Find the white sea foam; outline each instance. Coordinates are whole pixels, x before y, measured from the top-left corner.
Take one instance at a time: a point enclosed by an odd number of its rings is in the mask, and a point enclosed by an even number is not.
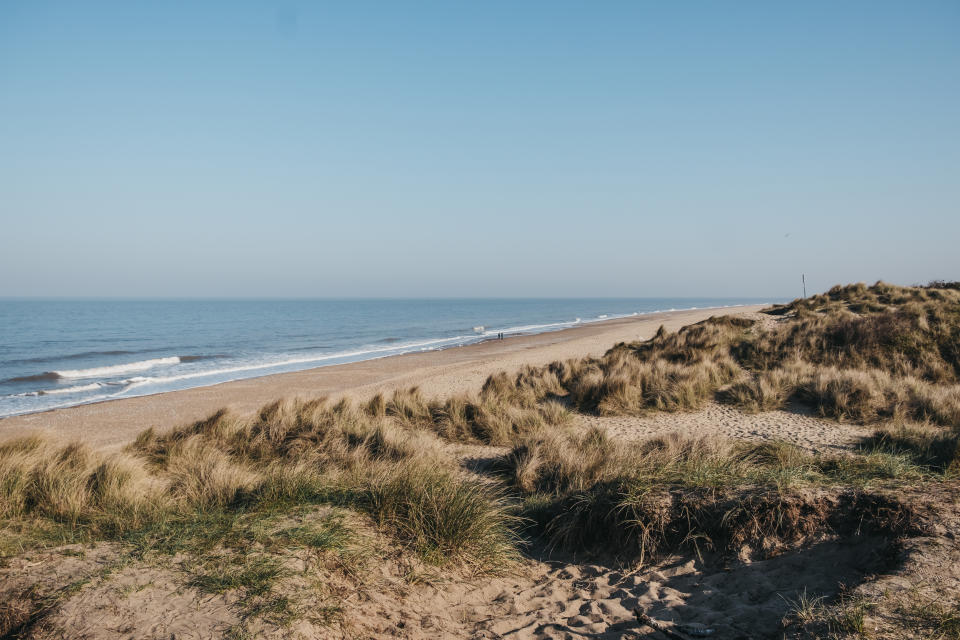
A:
[[[118,392],[113,394],[101,394],[84,398],[80,401],[74,400],[65,401],[57,404],[45,405],[42,410],[47,411],[55,409],[70,407],[93,403],[99,401],[112,399],[118,396]],[[10,415],[17,415],[17,413],[7,414]]]
[[[583,321],[584,324],[589,324],[630,317],[637,315],[635,312],[631,314],[616,314],[612,315],[606,314],[601,315],[594,318]]]
[[[57,388],[28,392],[26,393],[16,394],[16,396],[21,397],[51,395],[58,395],[78,393],[100,389],[103,385],[99,383],[91,383],[91,384],[62,388]]]
[[[129,363],[85,369],[56,371],[54,373],[60,378],[72,379],[98,377],[106,377],[147,370],[160,366],[166,366],[180,364],[180,358],[176,356],[171,357],[157,358]]]

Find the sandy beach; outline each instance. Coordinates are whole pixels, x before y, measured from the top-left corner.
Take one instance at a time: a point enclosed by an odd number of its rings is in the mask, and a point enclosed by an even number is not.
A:
[[[416,386],[427,396],[441,396],[478,389],[489,375],[501,371],[512,371],[524,365],[542,365],[556,360],[601,354],[618,342],[651,338],[661,324],[672,331],[712,316],[757,312],[763,305],[672,311],[598,322],[560,331],[512,337],[462,347],[416,353],[229,382],[205,387],[109,401],[0,419],[0,440],[30,434],[40,434],[62,440],[79,440],[96,447],[116,447],[131,441],[141,430],[151,427],[163,429],[200,419],[223,407],[239,413],[252,412],[267,403],[281,398],[350,395],[356,398],[367,398],[375,393]]]
[[[932,425],[881,427],[806,403],[803,396],[754,406],[729,396],[742,378],[716,378],[733,347],[711,352],[710,340],[752,340],[770,350],[784,330],[802,325],[797,315],[767,315],[754,306],[657,313],[443,350],[408,354],[9,418],[0,421],[0,440],[39,432],[47,443],[11,442],[5,451],[8,484],[21,492],[46,491],[54,497],[38,503],[76,514],[97,490],[88,521],[130,504],[118,517],[155,517],[145,525],[109,524],[132,532],[106,540],[86,539],[83,527],[48,531],[32,521],[7,528],[6,564],[0,567],[0,629],[28,631],[35,637],[236,637],[302,637],[505,638],[799,638],[809,628],[841,629],[880,628],[866,617],[899,620],[889,638],[905,638],[900,629],[947,629],[952,617],[936,608],[933,593],[955,593],[956,544],[940,535],[956,526],[955,493],[955,481],[894,451],[864,449],[866,440],[885,432],[900,438],[956,438]],[[435,556],[435,531],[472,532],[483,504],[500,510],[511,524],[515,508],[542,533],[517,540],[496,525],[480,530],[465,548],[493,568]],[[618,399],[617,379],[651,366],[675,386],[643,382],[665,403],[677,397],[681,406],[585,405],[584,387]],[[235,420],[277,399],[367,398],[417,386],[421,393],[398,394],[383,405],[288,403],[251,420]],[[614,344],[650,339],[661,325],[672,332],[714,316],[735,316],[611,351]],[[182,491],[204,509],[183,518],[166,496]],[[606,355],[604,379],[588,369],[574,373],[577,358]],[[634,523],[649,523],[651,551],[637,551]],[[493,379],[469,410],[455,394],[479,392],[492,373],[521,374]],[[700,401],[676,394],[705,380],[709,386]],[[501,434],[492,406],[505,408],[511,431]],[[563,369],[568,405],[550,386]],[[539,396],[533,404],[518,394],[520,379]],[[935,308],[946,294],[912,293]],[[671,362],[674,340],[689,365]],[[957,388],[942,386],[943,412]],[[660,349],[656,365],[646,364],[647,348]],[[224,407],[232,413],[192,424]],[[475,430],[460,435],[457,415]],[[150,426],[156,431],[121,449]],[[586,491],[557,488],[554,478]],[[827,318],[850,320],[842,308]],[[927,583],[932,568],[945,579]],[[628,504],[632,486],[644,492]]]

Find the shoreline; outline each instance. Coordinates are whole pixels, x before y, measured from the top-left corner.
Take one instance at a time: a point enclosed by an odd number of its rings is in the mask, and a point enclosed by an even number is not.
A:
[[[253,351],[253,358],[230,355],[236,345],[214,345],[209,351],[201,347],[166,347],[115,352],[134,355],[142,353],[145,360],[85,364],[79,368],[67,361],[75,355],[36,357],[25,345],[19,348],[21,359],[13,359],[14,372],[6,372],[0,384],[4,391],[0,398],[0,419],[40,413],[83,405],[214,385],[229,382],[425,351],[434,351],[480,343],[507,336],[512,337],[551,332],[612,320],[669,312],[729,308],[769,303],[768,299],[734,303],[718,299],[711,304],[696,306],[663,306],[645,311],[619,312],[592,316],[583,309],[567,309],[568,317],[577,316],[575,320],[555,320],[565,312],[554,309],[553,319],[541,318],[542,324],[516,317],[489,327],[475,325],[470,332],[463,328],[439,327],[439,334],[412,336],[369,341],[343,341],[338,345],[312,345],[285,349],[279,344],[276,353]],[[206,366],[189,365],[186,369],[155,369],[159,365],[179,365],[196,360],[210,360]],[[51,369],[40,372],[39,368],[21,367],[18,372],[16,363],[48,362]],[[97,355],[99,351],[82,351],[75,356]],[[659,299],[659,302],[680,302],[680,299]],[[691,298],[682,302],[708,302]],[[7,383],[14,383],[13,391],[6,389]],[[312,352],[323,346],[327,351]],[[30,380],[36,384],[23,385]]]
[[[240,414],[254,411],[266,403],[283,398],[350,395],[360,399],[396,389],[417,386],[428,396],[446,395],[478,389],[489,375],[502,370],[514,370],[526,364],[536,365],[562,359],[601,354],[618,342],[650,338],[662,323],[670,331],[712,316],[754,312],[770,305],[760,304],[658,312],[601,320],[559,330],[487,340],[461,346],[391,355],[352,362],[240,379],[192,388],[101,401],[0,418],[0,441],[33,433],[61,440],[81,441],[95,447],[120,447],[148,427],[163,429],[198,420],[223,407]]]

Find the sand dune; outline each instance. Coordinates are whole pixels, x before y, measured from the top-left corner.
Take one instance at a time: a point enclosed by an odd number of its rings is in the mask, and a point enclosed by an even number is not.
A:
[[[714,638],[718,640],[803,637],[797,617],[823,600],[834,603],[829,623],[844,631],[856,630],[874,600],[899,592],[907,611],[940,611],[937,594],[957,591],[960,557],[951,531],[957,524],[953,483],[934,491],[919,485],[898,496],[916,518],[905,538],[873,529],[860,534],[865,512],[854,509],[845,515],[856,521],[853,533],[821,528],[788,541],[772,536],[722,549],[693,539],[686,554],[638,558],[619,549],[594,550],[582,557],[558,549],[526,547],[508,571],[478,576],[462,565],[440,570],[359,513],[326,504],[305,503],[243,530],[270,540],[334,516],[350,524],[347,547],[320,550],[299,545],[270,547],[276,575],[264,594],[235,586],[220,589],[198,582],[198,576],[216,574],[218,565],[246,567],[241,547],[203,551],[202,557],[186,553],[133,555],[122,543],[59,544],[9,556],[0,568],[0,635],[9,631],[3,624],[23,624],[30,637],[123,638],[195,638],[226,637],[516,639]],[[0,438],[41,431],[61,439],[79,438],[97,447],[116,450],[147,426],[165,428],[203,417],[223,405],[243,414],[279,397],[347,394],[359,398],[416,385],[429,397],[478,390],[490,373],[605,352],[613,343],[650,337],[662,323],[672,330],[718,313],[744,313],[768,326],[775,321],[750,309],[675,312],[448,350],[326,368],[1,420]],[[850,460],[870,428],[820,418],[803,405],[755,414],[713,402],[695,411],[612,416],[575,412],[569,425],[572,434],[600,427],[615,440],[640,440],[669,433],[792,443],[810,452]],[[509,449],[476,443],[435,440],[436,452],[459,477],[491,484],[491,463]],[[843,503],[843,491],[825,485],[805,488],[793,496],[806,515]],[[263,542],[254,542],[253,555],[265,552]],[[291,618],[271,616],[273,605],[280,611]],[[884,638],[883,628],[869,631]]]

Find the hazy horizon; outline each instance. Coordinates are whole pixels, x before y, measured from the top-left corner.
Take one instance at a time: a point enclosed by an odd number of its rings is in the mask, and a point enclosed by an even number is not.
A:
[[[351,4],[338,6],[289,2],[149,5],[114,2],[9,2],[0,14],[0,297],[229,299],[362,298],[799,297],[804,273],[809,293],[856,281],[908,284],[960,277],[960,125],[960,3],[928,1],[793,4],[618,3]]]
[[[689,300],[715,299],[732,300],[748,299],[753,301],[761,299],[765,296],[708,296],[693,295],[689,296],[562,296],[419,296],[339,296],[261,297],[223,297],[205,296],[199,297],[147,296],[0,296],[0,300],[35,301],[81,301],[85,302],[108,301],[208,301],[240,302],[247,301],[255,302],[262,301],[362,301],[366,300],[377,301],[418,301],[441,300],[450,301],[463,300],[467,301],[502,300],[569,300],[573,299],[586,300],[653,300],[666,299]],[[776,296],[781,299],[787,296]],[[807,291],[812,294],[817,292]]]

